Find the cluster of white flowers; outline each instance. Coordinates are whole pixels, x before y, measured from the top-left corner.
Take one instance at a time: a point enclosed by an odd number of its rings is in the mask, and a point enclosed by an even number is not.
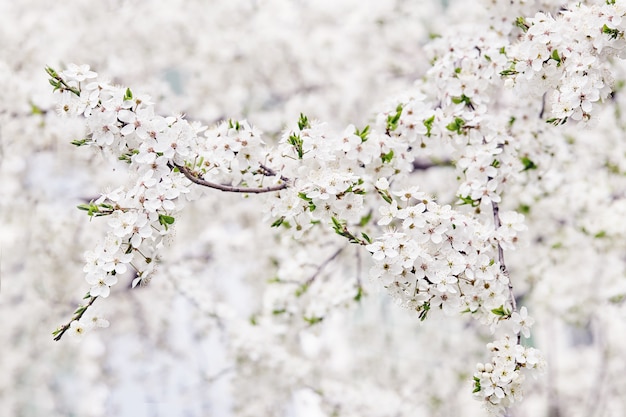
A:
[[[437,39],[428,47],[434,64],[413,90],[389,102],[371,126],[357,127],[350,125],[340,133],[301,114],[298,123],[285,131],[275,148],[265,143],[260,132],[244,121],[229,120],[211,128],[176,117],[158,117],[149,97],[132,94],[130,89],[99,82],[88,66],[72,66],[60,74],[49,68],[52,84],[60,93],[60,113],[86,117],[87,137],[74,144],[94,146],[129,164],[134,180],[130,187],[118,189],[80,207],[93,216],[109,216],[109,231],[104,241],[87,253],[86,278],[91,287],[89,305],[78,309],[72,321],[57,331],[58,339],[69,327],[73,329],[96,297],[107,297],[121,275],[134,270],[133,286],[151,277],[164,236],[168,233],[185,202],[200,195],[200,186],[247,194],[265,193],[263,208],[270,223],[288,236],[306,241],[324,228],[370,251],[374,265],[369,275],[384,286],[398,303],[417,311],[423,321],[432,310],[468,313],[496,333],[505,328],[517,334],[517,343],[510,336],[492,343],[493,363],[479,366],[476,382],[480,398],[498,413],[522,397],[520,368],[542,368],[537,351],[521,346],[521,335],[528,337],[533,320],[524,306],[518,311],[503,252],[516,249],[526,227],[524,214],[510,209],[500,212],[500,205],[511,184],[524,184],[535,178],[528,172],[537,169],[536,161],[550,161],[544,145],[537,145],[532,132],[513,130],[518,103],[501,109],[503,83],[498,74],[509,75],[518,88],[542,78],[537,93],[553,89],[552,109],[557,121],[589,119],[592,103],[607,97],[610,87],[607,59],[623,50],[622,2],[614,1],[601,6],[576,6],[555,18],[541,13],[517,23],[526,32],[520,42],[512,45],[506,34],[491,31],[481,36]],[[354,284],[334,282],[337,296],[326,295],[316,278],[324,263],[308,279],[298,268],[302,259],[282,264],[275,282],[295,284],[297,288],[283,286],[266,299],[269,314],[296,313],[312,324],[321,320],[329,309],[353,297]],[[456,206],[438,201],[411,182],[409,174],[430,158],[432,165],[453,165],[457,171]],[[323,301],[299,307],[290,306],[289,296],[301,297],[313,283]]]
[[[185,202],[197,196],[199,191],[191,189],[189,179],[200,181],[219,181],[228,173],[233,185],[247,184],[261,186],[255,177],[264,177],[272,172],[266,168],[262,171],[257,160],[264,160],[259,154],[259,148],[262,143],[257,133],[244,122],[228,122],[209,130],[196,123],[189,123],[181,117],[164,118],[155,114],[153,104],[147,96],[133,95],[131,90],[95,80],[97,74],[90,70],[88,65],[71,65],[60,74],[48,68],[51,81],[60,96],[58,110],[63,115],[81,115],[87,118],[87,134],[85,139],[74,141],[75,146],[90,145],[102,150],[111,157],[127,162],[133,181],[128,187],[121,187],[104,194],[97,200],[78,206],[92,216],[108,216],[109,233],[95,249],[86,252],[87,263],[84,269],[90,288],[87,298],[108,297],[112,286],[118,283],[119,277],[131,270],[134,274],[131,283],[133,287],[151,278],[163,237],[168,234]],[[70,327],[75,328],[85,310],[82,306],[75,313],[74,320],[54,333],[58,338]]]
[[[407,203],[400,209],[395,199],[386,207],[381,207],[381,211],[390,212],[380,220],[384,225],[394,220],[400,230],[388,232],[367,247],[376,263],[370,274],[382,282],[403,304],[419,311],[421,317],[425,318],[429,310],[437,308],[449,313],[461,311],[469,312],[489,325],[506,315],[502,310],[510,308],[509,277],[502,271],[497,250],[498,241],[506,241],[510,246],[517,236],[515,229],[523,225],[523,215],[515,216],[517,221],[501,227],[496,231],[468,216],[454,212],[449,205],[441,206],[425,197],[421,192],[414,191],[401,193]],[[505,212],[502,216],[507,217],[518,213]]]
[[[611,57],[624,57],[626,42],[624,38],[626,3],[622,0],[612,0],[600,5],[579,3],[563,11],[556,17],[540,12],[527,19],[519,18],[518,23],[525,31],[524,38],[511,49],[512,66],[502,73],[512,75],[511,80],[515,83],[519,93],[541,95],[548,92],[552,116],[555,123],[562,123],[568,118],[575,120],[588,120],[591,116],[593,103],[605,99],[612,92],[613,82],[609,61]]]
[[[516,343],[514,338],[507,336],[487,345],[488,350],[492,353],[491,361],[487,363],[479,363],[474,374],[474,395],[484,401],[491,416],[499,416],[504,414],[506,408],[523,399],[522,384],[524,380],[523,369],[538,369],[543,368],[545,364],[539,352],[531,347],[526,347]]]

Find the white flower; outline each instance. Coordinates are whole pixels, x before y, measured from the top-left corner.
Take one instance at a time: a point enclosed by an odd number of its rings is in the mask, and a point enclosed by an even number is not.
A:
[[[392,200],[391,204],[386,204],[380,207],[379,208],[379,212],[381,216],[380,220],[378,221],[378,225],[387,225],[391,223],[396,216],[398,212],[398,208],[396,200]]]
[[[524,305],[519,312],[513,312],[511,316],[511,320],[513,325],[513,331],[517,334],[521,332],[525,338],[530,338],[530,329],[534,323],[534,319],[528,315],[527,309]]]
[[[110,293],[110,286],[114,285],[119,281],[116,275],[109,274],[101,275],[95,275],[89,274],[85,277],[87,282],[92,285],[89,292],[91,296],[95,297],[99,296],[103,298],[107,298]]]
[[[70,63],[65,71],[62,72],[62,75],[67,78],[73,80],[80,82],[89,79],[96,78],[98,74],[90,70],[90,65],[78,65]]]
[[[86,326],[81,322],[77,320],[73,320],[70,324],[70,329],[69,327],[70,335],[79,340],[83,338],[87,331],[89,330],[88,326]]]

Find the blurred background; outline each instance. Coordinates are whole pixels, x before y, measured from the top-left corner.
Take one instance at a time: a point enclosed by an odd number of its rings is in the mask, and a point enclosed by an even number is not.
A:
[[[79,340],[52,341],[51,331],[67,321],[88,288],[83,275],[83,253],[101,239],[107,224],[74,208],[127,181],[123,166],[111,167],[100,154],[69,144],[84,134],[82,122],[58,117],[44,67],[62,70],[67,63],[88,64],[103,77],[151,95],[162,115],[181,114],[209,125],[227,118],[246,119],[272,139],[302,113],[338,128],[367,124],[386,98],[408,89],[430,66],[423,48],[432,36],[475,14],[473,8],[459,9],[438,0],[258,0],[84,1],[0,0],[0,401],[0,416],[133,416],[483,416],[479,403],[471,399],[472,364],[483,359],[486,338],[469,322],[434,317],[421,325],[415,315],[396,306],[371,283],[366,283],[367,295],[356,305],[342,306],[320,326],[249,320],[273,294],[267,283],[276,273],[271,251],[286,250],[263,219],[257,203],[236,196],[216,194],[190,205],[178,221],[151,285],[131,290],[126,283],[117,284],[109,298],[94,305],[112,324]],[[551,362],[546,376],[530,385],[527,400],[514,416],[620,416],[626,408],[624,317],[622,305],[624,259],[614,254],[622,245],[589,246],[570,236],[574,254],[542,255],[546,242],[536,242],[511,265],[524,281],[521,287],[537,320],[535,343]],[[369,267],[366,261],[348,262],[356,253],[343,253],[332,269],[350,276]],[[423,174],[429,188],[449,188],[456,178],[444,168]],[[566,297],[557,298],[561,284],[533,282],[551,277],[568,280]],[[297,271],[307,259],[295,260],[290,267]],[[613,222],[624,222],[613,210]],[[608,284],[597,276],[612,277]],[[594,260],[581,265],[581,257]]]

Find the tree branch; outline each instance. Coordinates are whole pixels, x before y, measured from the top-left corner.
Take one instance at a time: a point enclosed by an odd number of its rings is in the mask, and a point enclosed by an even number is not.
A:
[[[446,159],[439,161],[435,161],[423,159],[415,159],[412,164],[414,171],[425,170],[436,167],[453,167],[454,165],[452,161],[448,159]]]
[[[512,311],[516,313],[517,309],[516,302],[510,277],[505,262],[503,249],[499,242],[497,245],[498,253],[498,258],[500,266],[500,271],[506,276],[508,281],[509,297],[512,307]],[[501,225],[501,220],[499,216],[499,208],[498,204],[494,201],[492,201],[492,208],[494,219],[494,224],[496,231]],[[521,333],[518,333],[517,338],[518,345],[521,341]]]
[[[288,182],[274,186],[257,188],[237,187],[213,183],[198,177],[196,173],[192,171],[187,167],[176,164],[174,164],[185,176],[187,179],[196,184],[215,189],[226,192],[249,193],[257,194],[277,191],[288,188]],[[261,165],[262,169],[266,171],[268,176],[275,175],[274,171]],[[281,176],[281,180],[285,181],[287,179]]]
[[[53,333],[54,337],[53,340],[58,341],[61,339],[65,332],[69,329],[72,322],[76,320],[76,321],[80,320],[89,307],[94,303],[98,296],[91,296],[89,302],[84,306],[79,306],[71,320],[65,324],[61,326]]]

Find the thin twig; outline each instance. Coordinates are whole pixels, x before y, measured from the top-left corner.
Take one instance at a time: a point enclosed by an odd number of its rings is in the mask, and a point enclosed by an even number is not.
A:
[[[497,246],[498,250],[498,255],[501,273],[505,275],[508,282],[509,296],[511,303],[513,312],[517,312],[516,300],[513,292],[513,288],[509,274],[505,262],[503,249],[499,242],[498,242]],[[498,204],[494,201],[492,201],[492,207],[494,219],[494,224],[496,231],[501,225],[501,220],[499,216],[499,208]],[[518,333],[518,345],[521,340],[521,333]]]
[[[257,194],[277,191],[288,188],[288,184],[287,182],[277,185],[268,187],[256,188],[237,187],[213,183],[198,177],[195,172],[184,166],[174,164],[185,176],[189,180],[196,184],[215,189],[226,192],[249,193]]]
[[[76,320],[76,321],[80,320],[89,307],[94,303],[98,296],[91,296],[89,302],[84,306],[79,307],[81,311],[73,316],[71,320],[65,324],[61,326],[55,331],[56,335],[52,340],[58,341],[61,339],[65,332],[69,329],[72,322]]]
[[[448,159],[443,160],[439,161],[432,161],[421,159],[415,159],[412,164],[414,171],[425,170],[436,167],[453,167],[454,165],[452,161]]]
[[[309,287],[313,282],[326,266],[336,258],[345,248],[345,246],[344,246],[335,251],[334,253],[321,264],[317,267],[316,271],[305,281],[304,286]]]

